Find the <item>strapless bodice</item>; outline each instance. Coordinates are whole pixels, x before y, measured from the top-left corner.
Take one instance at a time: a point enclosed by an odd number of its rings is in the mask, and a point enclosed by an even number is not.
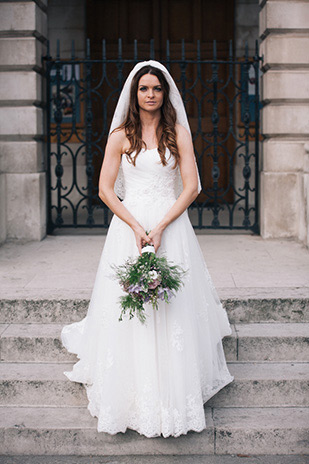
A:
[[[176,200],[175,189],[175,185],[177,170],[173,169],[174,159],[167,147],[166,154],[167,165],[163,167],[157,147],[153,149],[142,149],[137,157],[135,166],[129,162],[125,154],[122,155],[121,163],[123,172],[125,187],[125,195],[124,202],[129,203],[144,202],[148,204],[170,200],[172,202]]]

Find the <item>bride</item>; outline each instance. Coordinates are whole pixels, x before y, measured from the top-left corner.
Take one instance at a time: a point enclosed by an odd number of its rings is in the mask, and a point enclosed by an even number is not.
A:
[[[187,208],[202,190],[195,158],[190,129],[182,100],[175,83],[168,71],[161,63],[151,60],[136,65],[128,76],[120,96],[111,126],[99,180],[99,196],[114,214],[105,241],[86,317],[80,321],[63,327],[61,334],[62,343],[69,352],[77,354],[78,360],[71,371],[63,372],[71,381],[83,383],[86,389],[90,414],[98,418],[97,431],[112,434],[132,429],[147,437],[177,437],[190,431],[201,432],[206,426],[204,404],[221,389],[234,380],[227,367],[221,339],[232,332],[226,312],[221,303],[209,273],[199,244],[188,216]],[[183,286],[169,304],[159,301],[159,310],[153,310],[151,304],[146,304],[147,323],[141,324],[138,318],[118,320],[120,313],[119,297],[124,293],[113,276],[112,265],[122,265],[127,258],[138,256],[146,243],[153,245],[158,256],[162,256],[188,270]]]

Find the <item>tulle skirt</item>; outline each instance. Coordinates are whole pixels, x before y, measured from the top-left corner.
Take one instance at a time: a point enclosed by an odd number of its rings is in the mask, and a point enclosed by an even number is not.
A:
[[[124,317],[123,321],[119,321],[120,312],[119,297],[124,294],[115,278],[111,265],[121,265],[130,256],[139,256],[133,231],[127,224],[114,215],[109,228],[101,256],[87,314],[81,321],[64,326],[61,333],[62,342],[68,351],[77,355],[79,359],[74,365],[72,371],[63,372],[71,381],[83,383],[87,391],[88,407],[91,415],[98,418],[97,431],[112,434],[132,429],[147,437],[164,436],[179,436],[191,430],[199,432],[207,427],[204,409],[204,403],[235,378],[228,371],[222,344],[222,337],[232,334],[226,311],[220,301],[210,276],[194,230],[186,211],[165,228],[157,255],[166,256],[168,260],[188,270],[183,286],[169,304],[160,301],[158,310],[154,310],[150,304],[145,304],[147,319],[144,325],[136,318]],[[174,201],[159,202],[148,205],[140,201],[124,200],[124,204],[146,230],[150,230],[158,224]]]

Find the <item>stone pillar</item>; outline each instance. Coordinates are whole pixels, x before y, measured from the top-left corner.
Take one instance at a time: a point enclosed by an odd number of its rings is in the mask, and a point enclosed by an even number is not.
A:
[[[263,144],[263,148],[261,168],[261,193],[260,212],[261,234],[264,238],[273,237],[291,237],[306,243],[304,196],[304,190],[303,186],[305,153],[304,144],[308,141],[309,127],[309,16],[309,1],[297,1],[261,0],[260,5],[260,31],[261,45],[260,52],[263,56],[262,98],[264,105],[262,113],[262,131],[266,138]]]
[[[304,200],[303,204],[304,214],[304,242],[307,247],[309,247],[309,143],[307,143],[304,148],[305,148],[304,174],[303,179],[303,184]]]
[[[0,2],[0,53],[1,57],[0,78],[0,189],[0,239],[2,243],[6,238],[13,239],[40,240],[46,235],[46,180],[43,137],[42,70],[41,58],[46,52],[45,47],[47,32],[47,0],[25,1],[11,1]]]

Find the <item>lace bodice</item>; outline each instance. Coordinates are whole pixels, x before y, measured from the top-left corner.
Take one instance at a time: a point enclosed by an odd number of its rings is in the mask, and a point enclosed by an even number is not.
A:
[[[122,155],[121,165],[124,181],[124,203],[141,202],[149,204],[161,202],[174,202],[176,199],[176,184],[177,170],[173,169],[174,159],[167,147],[166,154],[167,165],[163,167],[157,147],[153,149],[142,149],[137,157],[135,166],[130,162],[125,154]]]

